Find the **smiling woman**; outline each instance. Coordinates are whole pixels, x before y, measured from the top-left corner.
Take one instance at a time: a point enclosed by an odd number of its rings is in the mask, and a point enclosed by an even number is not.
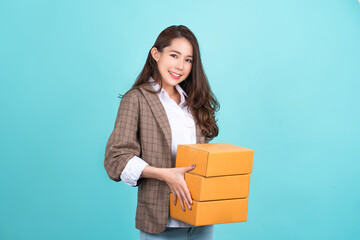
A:
[[[178,84],[183,81],[187,78],[191,71],[192,65],[192,57],[193,49],[191,43],[187,39],[183,38],[176,38],[171,41],[171,45],[164,48],[163,52],[159,52],[155,46],[151,50],[151,54],[157,63],[158,69],[162,77],[162,87],[170,96],[175,102],[180,103],[180,94],[176,91],[174,87]]]
[[[177,146],[182,144],[206,143],[219,134],[214,114],[220,108],[211,90],[202,66],[197,38],[187,27],[181,25],[169,27],[162,31],[153,46],[150,50],[144,67],[133,86],[122,98],[116,120],[114,129],[107,143],[104,165],[109,177],[116,181],[122,181],[132,186],[138,186],[138,200],[136,216],[136,226],[140,231],[140,239],[212,239],[213,231],[213,226],[206,226],[196,227],[169,217],[170,189],[173,194],[174,205],[178,197],[182,210],[191,209],[192,199],[184,178],[184,173],[193,169],[195,165],[175,169]]]

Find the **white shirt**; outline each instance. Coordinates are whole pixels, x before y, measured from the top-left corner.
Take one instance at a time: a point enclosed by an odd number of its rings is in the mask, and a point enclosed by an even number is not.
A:
[[[196,133],[195,122],[189,110],[185,105],[185,98],[187,96],[183,89],[177,84],[175,87],[179,93],[181,98],[179,106],[173,99],[171,99],[167,92],[163,89],[157,94],[164,108],[169,121],[172,137],[171,151],[172,153],[172,161],[176,161],[177,146],[180,144],[196,144]],[[120,177],[123,182],[132,186],[136,186],[137,180],[139,179],[142,172],[144,168],[148,165],[145,161],[135,155],[127,164],[121,174]],[[169,217],[167,224],[167,227],[192,227],[192,225],[186,223],[173,218]],[[153,89],[156,91],[161,87],[157,83],[153,85]],[[154,82],[154,80],[151,76],[148,81],[150,82]]]

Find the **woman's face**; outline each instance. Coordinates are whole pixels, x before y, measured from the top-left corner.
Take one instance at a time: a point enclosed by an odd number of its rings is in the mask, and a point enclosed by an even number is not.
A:
[[[165,90],[169,89],[169,90],[187,78],[190,73],[192,68],[193,56],[193,49],[191,43],[187,39],[183,38],[176,38],[172,40],[170,45],[164,48],[162,52],[158,52],[157,48],[152,48],[151,53],[153,57],[157,62],[158,68],[163,80],[163,87]]]

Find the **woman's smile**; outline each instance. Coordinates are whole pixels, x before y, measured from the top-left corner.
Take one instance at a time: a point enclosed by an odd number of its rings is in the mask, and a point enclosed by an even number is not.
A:
[[[181,75],[173,72],[171,71],[169,71],[171,77],[172,77],[177,80],[181,77]]]

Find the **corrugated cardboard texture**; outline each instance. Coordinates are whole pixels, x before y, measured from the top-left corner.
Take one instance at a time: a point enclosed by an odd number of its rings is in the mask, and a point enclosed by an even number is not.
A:
[[[180,204],[178,200],[176,206],[170,200],[170,216],[179,220],[186,222],[195,226],[227,223],[238,222],[243,222],[247,221],[248,199],[244,198],[244,199],[216,200],[218,201],[205,201],[201,202],[193,200],[192,210],[187,209],[183,211]],[[172,201],[172,193],[170,197]]]
[[[196,168],[190,172],[207,177],[216,176],[234,175],[243,174],[249,174],[252,172],[252,168],[254,152],[253,150],[238,146],[224,143],[211,143],[209,144],[193,144],[179,145],[177,152],[176,167],[183,167],[196,164]]]
[[[214,177],[205,177],[197,175],[190,173],[185,173],[185,180],[187,184],[189,190],[191,194],[192,199],[199,201],[206,201],[226,199],[240,198],[244,198],[248,197],[249,192],[250,176],[249,174],[243,175],[237,175]]]

